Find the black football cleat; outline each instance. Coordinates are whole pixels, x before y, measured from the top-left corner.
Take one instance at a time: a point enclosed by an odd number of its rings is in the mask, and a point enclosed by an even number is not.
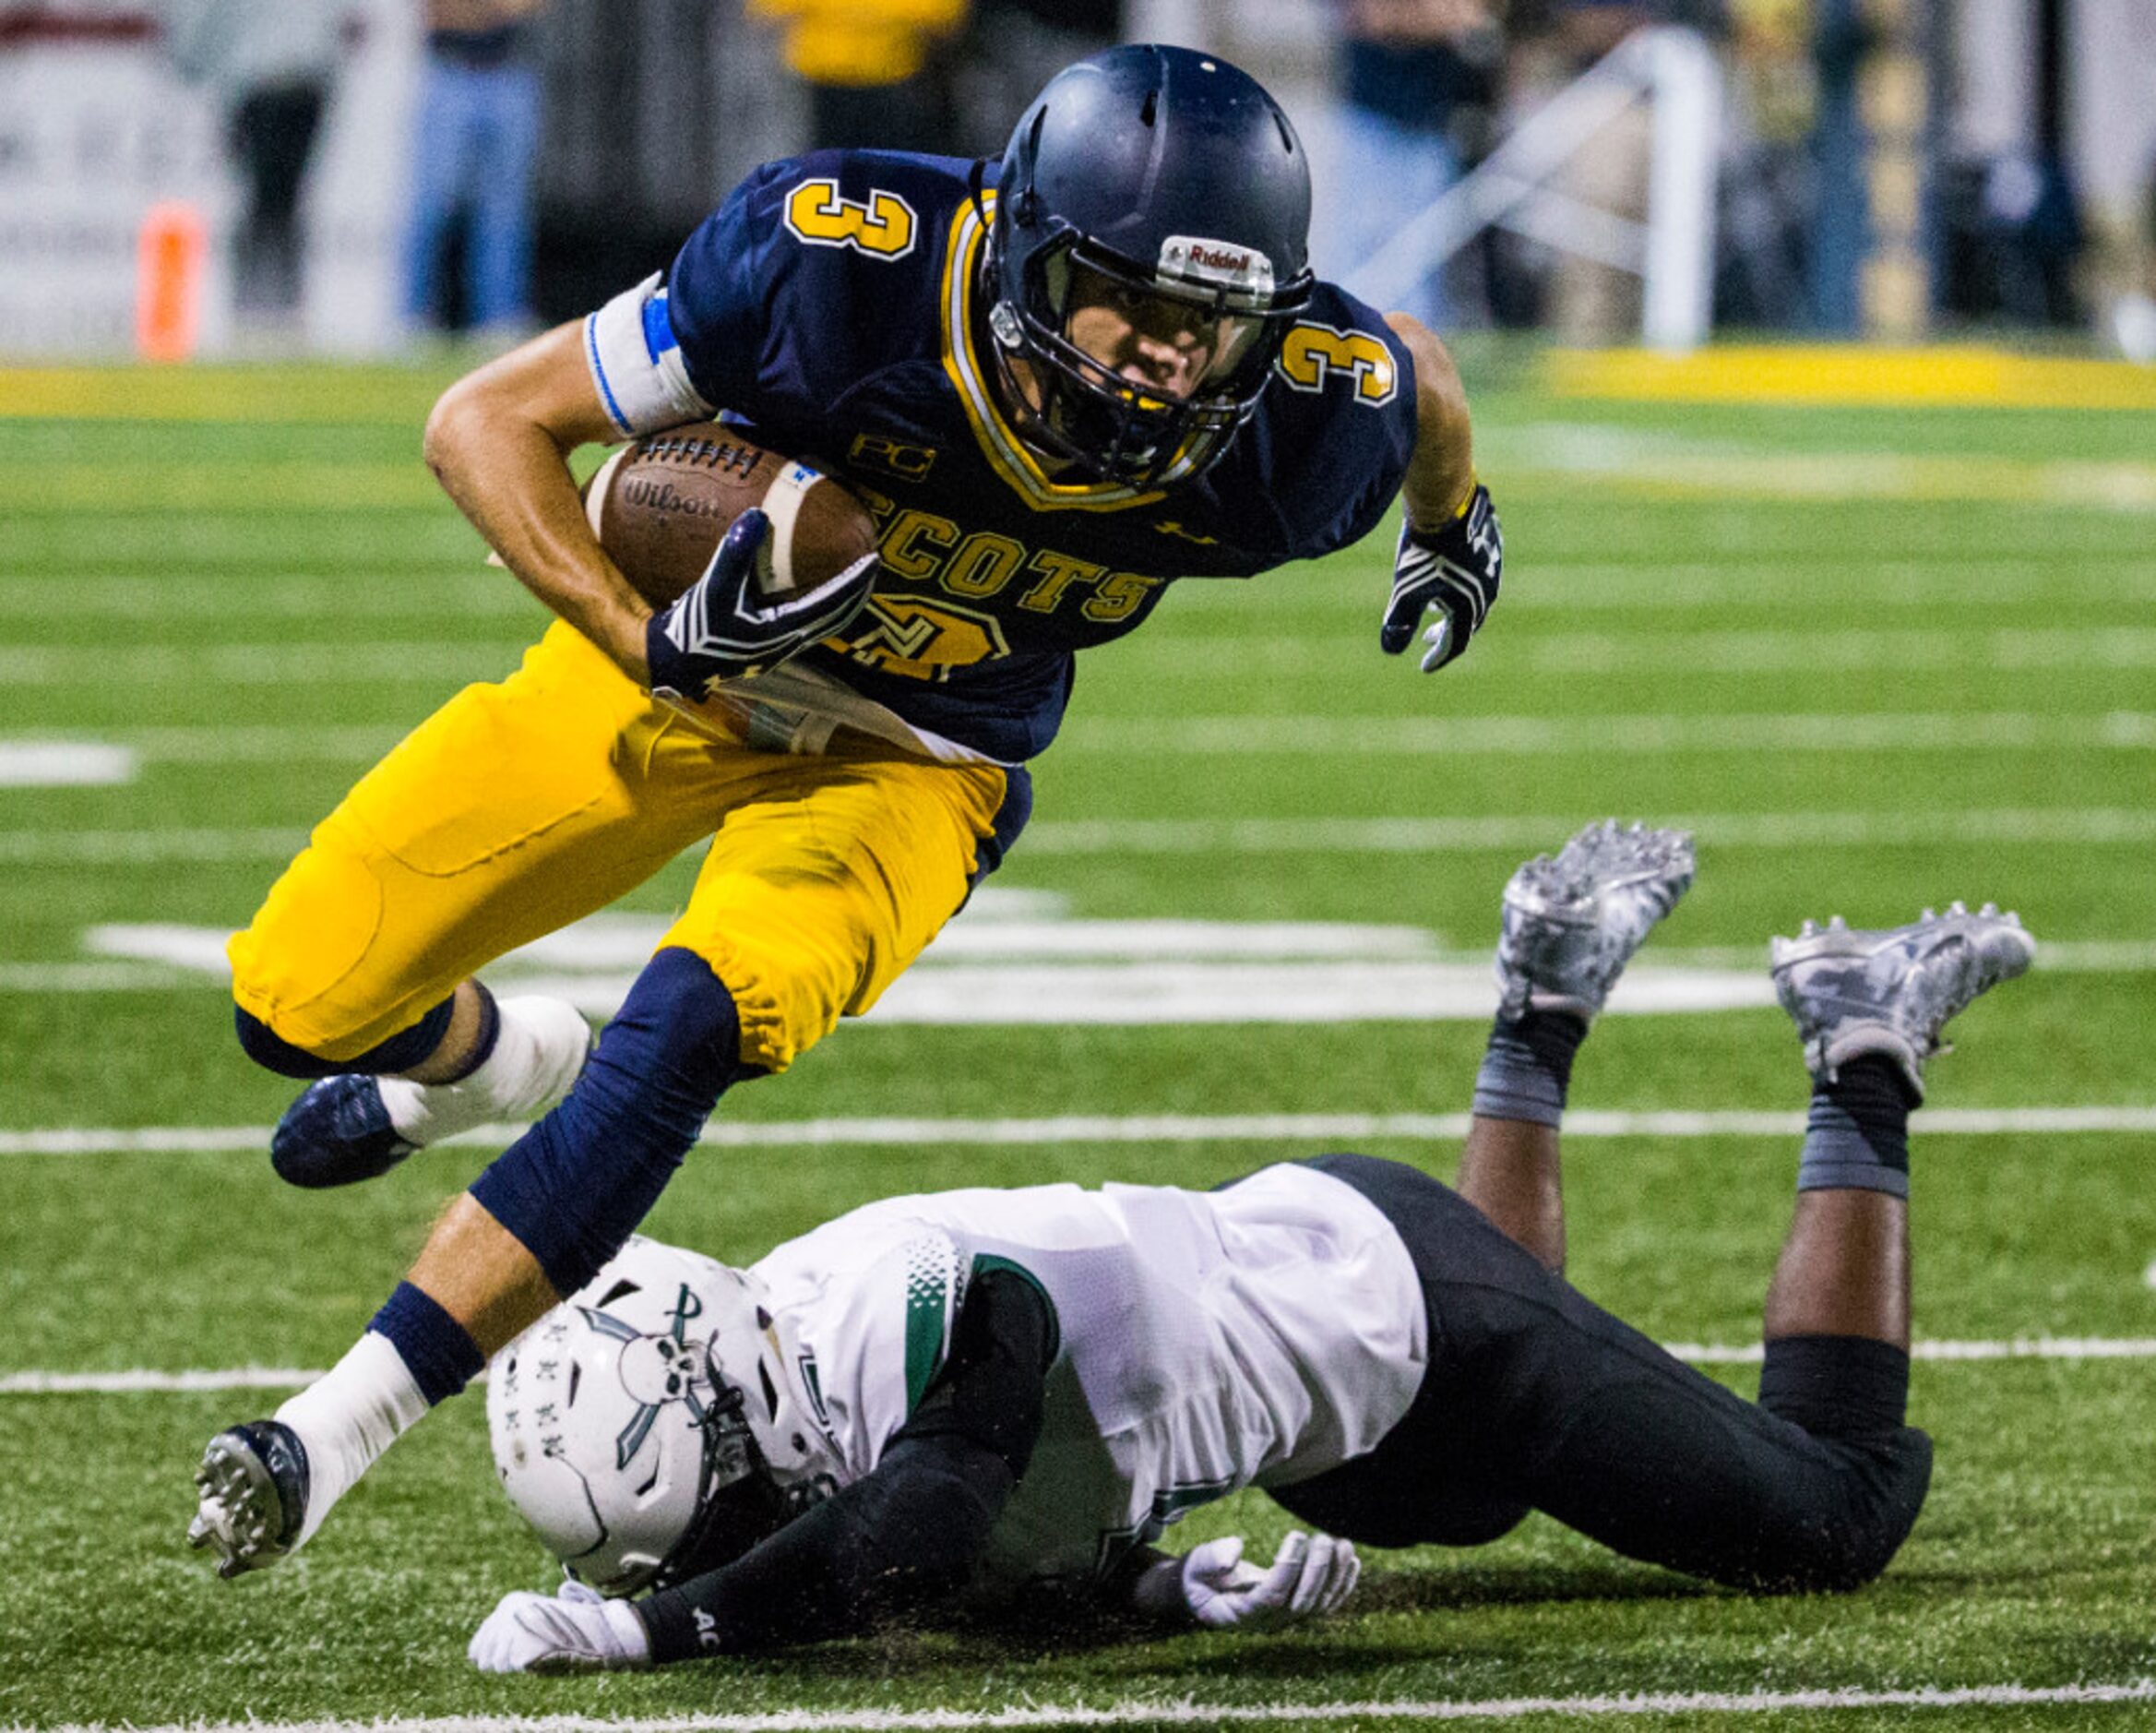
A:
[[[395,1130],[375,1077],[346,1073],[313,1082],[287,1109],[273,1135],[269,1153],[277,1175],[291,1184],[311,1189],[341,1186],[376,1177],[399,1165],[417,1148]]]
[[[194,1476],[199,1506],[186,1536],[191,1548],[216,1550],[218,1575],[227,1579],[270,1566],[297,1548],[303,1534],[310,1478],[306,1452],[296,1434],[281,1422],[271,1420],[247,1423],[221,1431],[210,1440]]]

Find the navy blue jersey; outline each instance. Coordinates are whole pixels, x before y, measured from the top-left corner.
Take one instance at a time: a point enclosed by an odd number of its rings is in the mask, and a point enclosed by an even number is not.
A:
[[[795,658],[923,728],[1007,764],[1030,759],[1053,739],[1071,689],[1074,651],[1131,631],[1178,577],[1248,577],[1351,544],[1378,523],[1399,489],[1415,437],[1413,374],[1408,353],[1374,310],[1324,283],[1290,335],[1258,408],[1225,454],[1195,479],[1140,493],[1125,484],[1054,479],[1018,436],[992,394],[983,268],[994,188],[973,198],[966,161],[890,152],[826,151],[763,165],[688,239],[668,273],[594,317],[590,327],[594,374],[623,432],[645,432],[717,409],[764,443],[840,476],[876,516],[881,563],[870,604],[843,634]]]

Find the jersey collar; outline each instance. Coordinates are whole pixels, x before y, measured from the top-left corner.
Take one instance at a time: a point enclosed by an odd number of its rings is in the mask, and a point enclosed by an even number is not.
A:
[[[983,455],[1001,478],[1033,509],[1116,510],[1157,502],[1165,496],[1161,488],[1140,493],[1125,484],[1103,482],[1060,483],[1048,477],[1036,455],[1010,424],[988,387],[994,361],[980,354],[974,317],[982,258],[995,194],[983,191],[978,204],[970,198],[958,208],[946,250],[941,298],[943,363]],[[1187,454],[1166,475],[1171,483],[1188,472]]]

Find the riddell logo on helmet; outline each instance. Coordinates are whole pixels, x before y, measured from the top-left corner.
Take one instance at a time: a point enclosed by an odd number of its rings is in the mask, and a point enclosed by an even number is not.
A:
[[[1158,265],[1164,273],[1216,283],[1258,294],[1270,293],[1275,276],[1269,258],[1256,249],[1211,238],[1173,235],[1164,240]]]

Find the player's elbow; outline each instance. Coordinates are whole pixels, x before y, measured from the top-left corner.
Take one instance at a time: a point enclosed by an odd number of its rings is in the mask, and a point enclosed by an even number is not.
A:
[[[887,1611],[914,1610],[958,1595],[971,1583],[994,1524],[1015,1482],[1003,1464],[985,1452],[950,1452],[951,1439],[929,1440],[901,1440],[885,1458],[892,1472],[883,1476],[866,1501],[872,1508],[871,1525],[888,1562],[877,1585],[877,1597]]]
[[[423,436],[422,455],[431,472],[447,485],[464,465],[466,456],[481,440],[489,417],[483,388],[476,376],[469,376],[450,386],[437,400],[427,418]]]

